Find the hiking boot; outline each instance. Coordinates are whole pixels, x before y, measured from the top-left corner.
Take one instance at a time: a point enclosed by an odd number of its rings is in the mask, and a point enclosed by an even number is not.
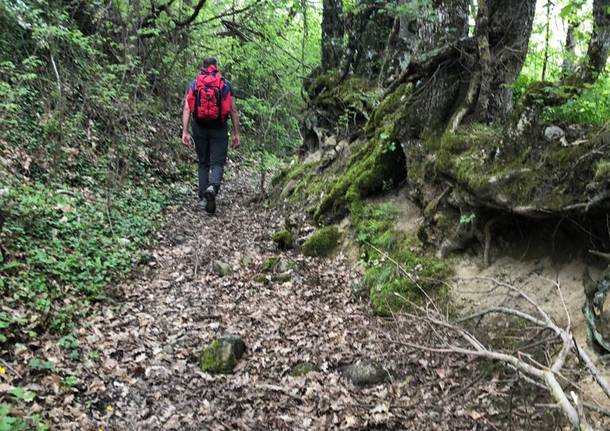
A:
[[[197,205],[197,209],[200,210],[206,210],[207,206],[207,199],[203,198],[201,199],[200,199]]]
[[[214,214],[216,210],[216,205],[215,198],[216,196],[215,191],[213,186],[209,186],[205,191],[204,193],[204,197],[207,202],[205,209],[207,213],[212,214]]]

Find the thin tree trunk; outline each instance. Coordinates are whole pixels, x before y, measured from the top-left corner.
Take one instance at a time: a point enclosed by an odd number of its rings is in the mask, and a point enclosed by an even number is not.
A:
[[[575,49],[576,47],[575,32],[579,25],[578,21],[569,21],[566,36],[562,66],[562,75],[567,76],[574,72],[574,62],[576,54]]]
[[[545,40],[544,54],[543,61],[543,65],[541,78],[542,82],[546,80],[546,76],[548,64],[549,54],[550,32],[551,8],[553,5],[549,0],[545,6],[546,10]]]

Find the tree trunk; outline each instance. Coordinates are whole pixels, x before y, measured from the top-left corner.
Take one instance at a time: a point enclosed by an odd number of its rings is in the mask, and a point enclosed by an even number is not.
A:
[[[519,75],[526,57],[535,13],[536,0],[488,0],[488,6],[490,14],[489,21],[489,39],[491,59],[490,70],[491,75],[490,94],[487,120],[505,120],[513,110],[513,93],[510,85]]]
[[[597,78],[605,69],[610,47],[610,0],[594,0],[593,5],[593,29],[587,52],[587,62],[583,64],[577,74],[577,78],[582,82],[594,82]]]
[[[324,71],[336,68],[339,66],[343,49],[343,45],[344,27],[342,9],[342,0],[323,0],[322,38],[321,44],[322,58],[322,68]]]
[[[574,62],[576,55],[575,49],[576,45],[575,32],[579,25],[578,21],[569,21],[566,36],[564,51],[562,66],[562,72],[563,76],[567,76],[573,73],[574,69]]]
[[[413,137],[419,135],[425,130],[443,130],[446,122],[451,115],[454,106],[464,80],[468,78],[469,73],[463,58],[458,55],[441,62],[430,75],[416,83],[414,95],[409,111],[409,125],[403,132]],[[419,59],[428,57],[432,52],[449,45],[454,44],[468,35],[468,16],[469,4],[468,0],[434,0],[432,15],[418,21],[418,30],[417,45],[415,57]]]

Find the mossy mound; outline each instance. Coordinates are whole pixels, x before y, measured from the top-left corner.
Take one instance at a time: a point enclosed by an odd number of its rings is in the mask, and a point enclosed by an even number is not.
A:
[[[368,141],[360,150],[354,153],[346,169],[336,180],[317,207],[314,216],[318,222],[331,221],[336,219],[345,214],[353,204],[358,204],[363,198],[386,191],[396,187],[406,179],[407,174],[405,154],[399,140],[408,102],[412,92],[412,86],[408,84],[403,84],[394,92],[386,97],[374,111],[370,119],[365,126],[365,130]]]
[[[253,279],[255,282],[265,284],[265,285],[270,283],[271,281],[269,276],[264,274],[257,274]]]
[[[369,296],[374,312],[382,316],[388,316],[410,306],[410,302],[418,303],[427,295],[436,300],[443,299],[446,293],[442,288],[443,282],[450,272],[448,264],[438,258],[428,255],[417,238],[394,229],[394,220],[396,216],[396,209],[388,204],[377,206],[365,204],[352,213],[353,222],[356,229],[357,239],[362,247],[362,258],[368,267],[361,284],[369,291]]]
[[[476,124],[460,129],[457,133],[446,134],[438,140],[428,142],[429,150],[435,153],[435,168],[437,172],[450,177],[477,199],[482,206],[518,212],[525,208],[544,214],[551,215],[566,211],[578,204],[583,204],[605,187],[603,183],[610,172],[610,166],[599,151],[604,144],[604,134],[599,131],[589,133],[585,139],[576,139],[572,142],[549,142],[544,140],[542,128],[537,142],[523,143],[514,141],[503,130]]]
[[[282,229],[274,233],[272,237],[273,241],[277,244],[278,248],[282,250],[288,250],[293,248],[294,244],[294,235],[290,230],[286,229]]]
[[[302,249],[303,253],[307,256],[327,256],[331,254],[338,245],[338,242],[341,237],[341,234],[335,226],[328,226],[317,230],[304,242]]]
[[[201,355],[200,362],[200,368],[205,372],[213,374],[227,374],[231,373],[245,352],[246,348],[245,344],[241,338],[236,336],[226,336],[215,340],[208,346],[204,350]]]
[[[389,251],[393,261],[386,259],[368,269],[363,279],[363,284],[368,287],[371,304],[375,313],[382,316],[387,316],[410,306],[410,302],[418,303],[427,295],[438,300],[446,295],[442,288],[443,282],[450,271],[447,263],[435,257],[426,255],[416,240],[396,232],[388,235],[394,242]],[[381,241],[388,240],[381,237]]]

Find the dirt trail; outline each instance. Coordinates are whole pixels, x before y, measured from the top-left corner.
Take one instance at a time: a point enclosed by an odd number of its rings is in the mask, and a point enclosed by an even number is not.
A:
[[[351,292],[351,282],[358,278],[341,254],[331,259],[307,259],[295,252],[279,252],[269,237],[281,225],[279,213],[247,203],[255,191],[256,177],[243,170],[239,176],[229,179],[219,200],[218,215],[211,217],[186,207],[172,214],[151,261],[141,269],[136,279],[118,287],[116,305],[102,304],[78,334],[80,360],[70,360],[65,350],[57,347],[57,340],[50,340],[40,349],[57,360],[57,374],[77,376],[80,383],[69,389],[59,383],[58,376],[27,376],[39,392],[35,408],[51,412],[52,428],[65,429],[157,430],[162,429],[411,429],[424,430],[503,429],[512,414],[513,429],[537,428],[549,418],[525,402],[517,402],[519,390],[514,388],[514,380],[504,380],[502,372],[462,357],[436,355],[408,349],[394,342],[398,329],[411,341],[425,343],[426,332],[414,322],[399,328],[395,321],[373,317],[366,300],[356,299]],[[197,363],[201,350],[215,337],[225,334],[238,334],[246,341],[247,352],[232,376],[214,376],[201,372]],[[339,373],[339,367],[361,357],[378,360],[392,376],[390,383],[362,388],[352,385]],[[290,281],[265,285],[254,280],[266,258],[278,255],[297,264]],[[288,376],[289,369],[301,360],[315,362],[322,371],[295,378]],[[233,274],[220,278],[209,269],[214,259],[226,260],[234,269]]]

